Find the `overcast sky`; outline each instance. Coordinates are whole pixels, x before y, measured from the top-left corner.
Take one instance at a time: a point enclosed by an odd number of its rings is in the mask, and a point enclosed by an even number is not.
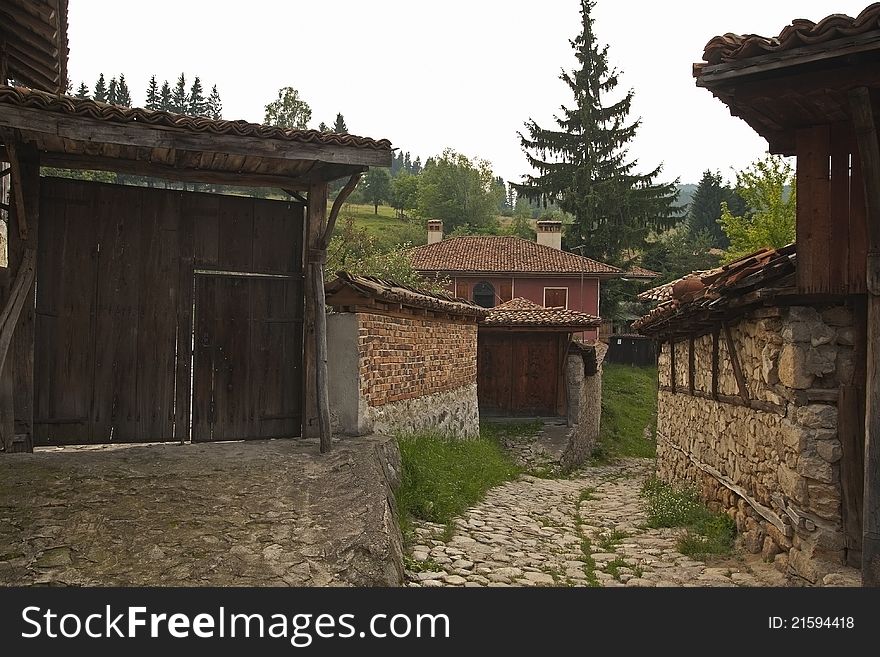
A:
[[[516,182],[528,169],[516,135],[528,117],[548,126],[559,105],[572,103],[567,87],[557,78],[561,68],[572,68],[576,62],[568,40],[580,32],[578,0],[447,0],[431,3],[402,0],[247,1],[151,0],[148,4],[115,0],[69,0],[70,76],[75,88],[84,80],[91,89],[100,71],[108,78],[124,72],[136,105],[142,105],[150,74],[173,84],[180,72],[200,76],[206,89],[217,83],[224,106],[224,118],[262,121],[264,107],[283,85],[296,88],[313,109],[312,128],[322,121],[330,124],[341,111],[352,133],[391,140],[394,146],[424,158],[448,147],[490,160],[497,175]],[[693,0],[598,0],[595,19],[598,38],[609,45],[609,63],[621,70],[621,87],[636,90],[632,116],[642,118],[642,128],[630,151],[645,171],[663,162],[663,179],[697,183],[704,169],[720,170],[727,179],[766,151],[766,144],[705,90],[696,88],[690,71],[710,37],[727,32],[775,35],[794,18],[818,19],[835,12],[856,16],[868,0],[740,0],[723,4]]]

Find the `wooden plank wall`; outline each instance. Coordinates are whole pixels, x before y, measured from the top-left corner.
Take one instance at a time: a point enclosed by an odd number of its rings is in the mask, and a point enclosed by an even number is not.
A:
[[[797,131],[797,276],[799,291],[809,294],[856,294],[865,292],[866,215],[859,159],[851,126],[844,123],[816,126]]]
[[[42,193],[47,229],[40,243],[37,304],[39,324],[36,399],[38,444],[55,444],[183,440],[190,438],[190,380],[211,382],[208,403],[218,403],[231,421],[223,438],[261,437],[273,425],[272,436],[283,432],[258,413],[262,402],[274,417],[285,415],[284,435],[299,435],[289,424],[298,421],[301,394],[302,206],[282,202],[43,178]],[[202,372],[190,372],[194,274],[194,269],[274,272],[293,275],[290,279],[221,278],[224,295],[207,295],[213,319],[211,340],[237,353],[238,366],[217,371],[223,382],[216,382],[213,362]],[[250,332],[253,323],[283,326],[278,336],[266,343],[266,330]],[[205,409],[197,404],[192,420],[203,418]],[[257,382],[247,379],[252,368]],[[279,399],[291,400],[282,408]]]

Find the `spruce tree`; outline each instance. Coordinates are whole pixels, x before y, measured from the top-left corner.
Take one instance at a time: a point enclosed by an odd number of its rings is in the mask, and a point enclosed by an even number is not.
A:
[[[721,174],[706,170],[703,174],[688,211],[687,227],[689,235],[694,238],[704,232],[708,236],[713,246],[727,248],[729,241],[719,222],[722,212],[721,205],[723,201],[727,201],[734,193],[723,185]]]
[[[180,114],[184,114],[187,113],[188,105],[188,98],[186,92],[186,84],[184,75],[182,72],[178,79],[172,94],[170,104],[170,111]]]
[[[105,79],[103,73],[101,73],[96,83],[93,98],[96,101],[106,103],[108,99],[107,90]]]
[[[159,109],[163,111],[172,111],[172,92],[169,84],[167,80],[165,80],[161,88],[159,98]]]
[[[150,110],[156,110],[161,109],[161,107],[158,84],[155,75],[152,75],[147,89],[146,96],[145,109]]]
[[[199,117],[207,115],[207,104],[199,76],[196,76],[191,86],[188,100],[186,113],[190,115]]]
[[[82,81],[78,89],[75,97],[81,99],[89,99],[90,97],[89,90],[85,83]]]
[[[348,130],[343,115],[338,112],[333,129],[333,132],[340,134],[347,134]]]
[[[116,104],[125,107],[131,107],[132,103],[132,100],[129,89],[126,82],[124,74],[121,73],[119,77],[117,89],[117,97]]]
[[[222,103],[216,84],[213,86],[207,102],[208,105],[207,114],[211,119],[216,120],[222,119]]]
[[[108,86],[107,98],[107,102],[114,105],[118,104],[118,83],[115,77],[112,77]]]
[[[543,129],[532,119],[525,123],[526,135],[518,134],[529,164],[539,173],[525,175],[521,184],[514,185],[519,196],[541,201],[545,206],[552,203],[575,217],[567,232],[566,243],[579,245],[579,252],[588,257],[624,264],[625,255],[642,246],[650,230],[671,225],[674,214],[672,204],[676,195],[674,184],[657,184],[660,166],[646,174],[636,173],[637,161],[629,159],[626,146],[635,136],[640,121],[627,122],[634,93],[631,89],[616,101],[609,97],[619,83],[617,70],[608,67],[608,47],[597,43],[592,15],[594,0],[581,0],[582,32],[571,42],[579,65],[574,71],[562,71],[560,77],[574,94],[574,107],[561,107],[561,116],[555,116],[555,129]]]

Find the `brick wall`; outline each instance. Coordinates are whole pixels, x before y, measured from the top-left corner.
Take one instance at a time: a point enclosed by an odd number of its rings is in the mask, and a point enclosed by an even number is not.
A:
[[[357,313],[358,344],[361,393],[368,405],[373,407],[448,391],[476,384],[477,325],[441,321],[434,319],[407,318],[366,313]]]

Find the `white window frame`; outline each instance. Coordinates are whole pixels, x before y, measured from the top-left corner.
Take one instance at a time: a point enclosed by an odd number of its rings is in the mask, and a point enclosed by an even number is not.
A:
[[[569,298],[569,287],[543,287],[543,303],[544,307],[547,307],[546,294],[548,290],[565,290],[565,304],[564,308],[568,310]]]

